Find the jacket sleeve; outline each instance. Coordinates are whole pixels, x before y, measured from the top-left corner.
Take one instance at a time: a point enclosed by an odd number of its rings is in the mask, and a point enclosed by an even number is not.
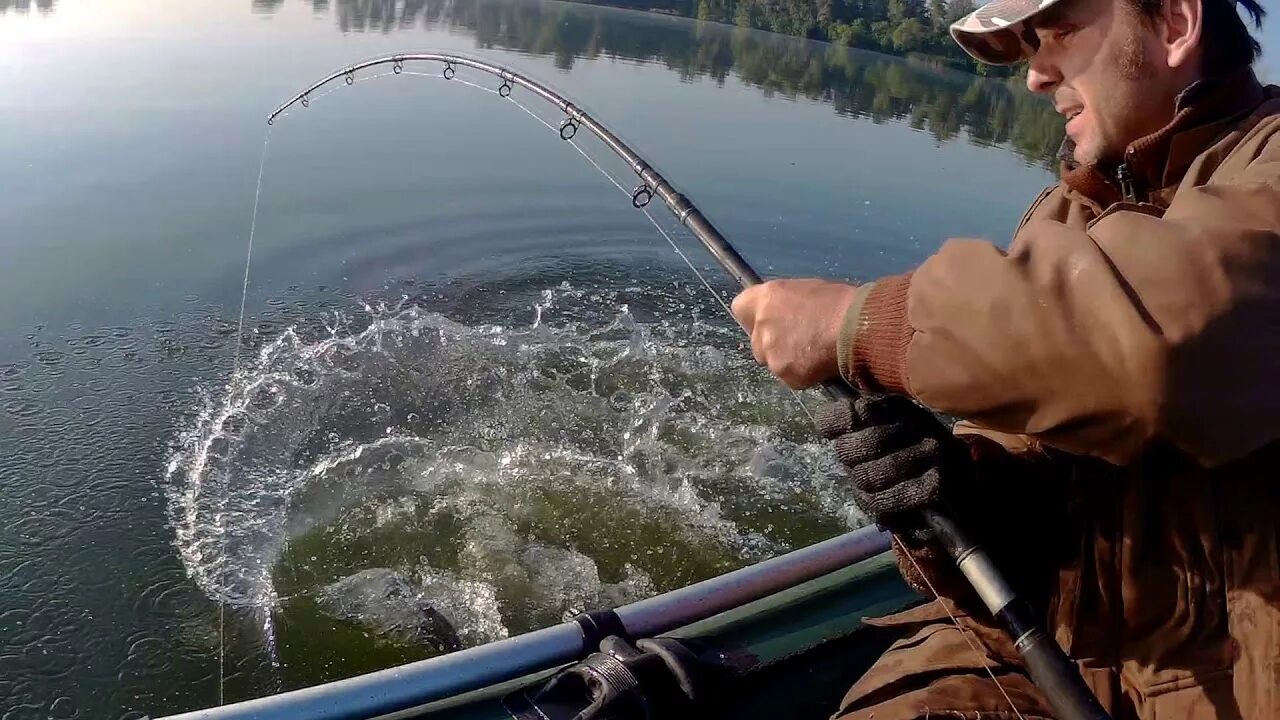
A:
[[[1051,446],[1124,464],[1155,438],[1171,442],[1207,466],[1238,458],[1280,437],[1280,140],[1273,140],[1237,171],[1180,189],[1162,218],[1134,205],[1118,205],[1082,229],[1033,213],[1007,253],[982,240],[952,239],[913,273],[877,281],[848,322],[839,351],[844,379],[864,389],[909,393],[928,407],[1004,432],[1028,434]]]

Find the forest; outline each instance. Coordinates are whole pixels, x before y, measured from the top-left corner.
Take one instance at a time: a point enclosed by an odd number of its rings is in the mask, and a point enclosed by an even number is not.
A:
[[[974,61],[953,42],[948,29],[951,23],[976,9],[974,0],[579,0],[588,3],[667,13],[829,42],[838,45],[922,59],[981,74],[1003,75],[1018,74],[1020,69],[987,66]]]

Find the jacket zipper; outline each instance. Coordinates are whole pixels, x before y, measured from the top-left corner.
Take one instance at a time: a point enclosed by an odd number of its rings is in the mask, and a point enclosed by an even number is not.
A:
[[[1125,200],[1131,202],[1137,202],[1137,192],[1135,180],[1126,162],[1119,165],[1116,170],[1116,176]]]

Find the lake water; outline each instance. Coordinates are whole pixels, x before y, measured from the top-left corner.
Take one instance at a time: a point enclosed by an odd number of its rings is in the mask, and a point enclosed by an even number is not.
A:
[[[334,88],[266,128],[266,113],[313,81],[366,56],[417,50],[456,50],[510,66],[560,89],[629,141],[698,204],[764,275],[823,275],[863,280],[911,268],[950,235],[1006,240],[1023,208],[1046,183],[1060,128],[1050,109],[1009,84],[805,41],[655,15],[558,3],[477,0],[384,2],[0,0],[0,568],[0,718],[118,718],[171,713],[320,682],[518,633],[592,607],[626,603],[834,535],[861,521],[796,399],[759,369],[715,298],[630,201],[542,123],[492,93],[496,79],[465,70],[448,83],[434,64]],[[726,300],[732,290],[705,253],[654,203],[653,216]],[[265,139],[262,187],[241,333],[238,329],[247,242]],[[584,136],[580,147],[630,189],[626,168]],[[555,126],[555,109],[517,89],[514,98]]]

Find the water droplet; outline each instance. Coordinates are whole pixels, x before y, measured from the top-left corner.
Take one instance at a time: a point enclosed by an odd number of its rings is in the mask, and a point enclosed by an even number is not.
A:
[[[410,412],[407,416],[406,420],[410,423],[416,423],[420,419],[418,414]]]

